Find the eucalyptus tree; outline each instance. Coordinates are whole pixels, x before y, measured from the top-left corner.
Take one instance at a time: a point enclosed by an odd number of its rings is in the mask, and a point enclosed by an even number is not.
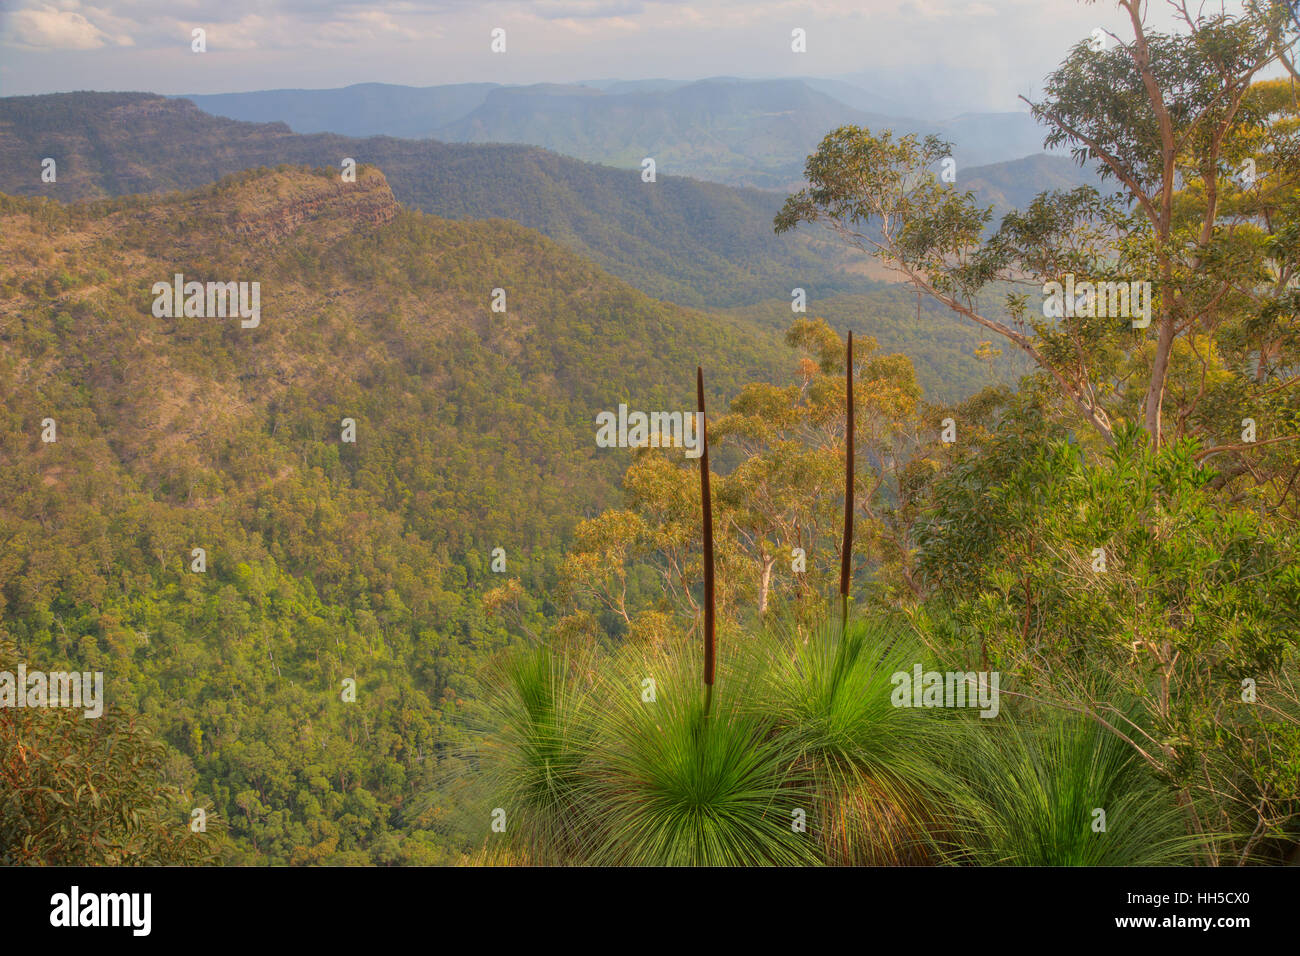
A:
[[[1294,442],[1298,433],[1297,243],[1300,239],[1300,147],[1295,134],[1297,100],[1273,75],[1300,30],[1282,5],[1247,4],[1237,11],[1192,12],[1177,3],[1179,29],[1168,34],[1149,29],[1145,0],[1118,0],[1127,34],[1080,41],[1046,82],[1042,97],[1030,110],[1046,128],[1045,147],[1067,147],[1078,162],[1095,167],[1107,192],[1088,187],[1044,193],[993,227],[991,210],[930,172],[952,154],[942,140],[846,126],[830,132],[806,163],[807,188],[789,197],[774,222],[778,234],[810,222],[823,223],[950,309],[1023,351],[1051,383],[1061,403],[1103,444],[1113,446],[1118,421],[1138,421],[1154,448],[1188,436],[1198,440],[1197,459],[1219,458],[1227,478],[1251,473],[1260,483],[1275,481],[1288,460],[1271,456],[1272,445]]]
[[[727,626],[780,609],[807,625],[823,613],[840,565],[839,542],[846,433],[845,340],[821,319],[798,319],[787,333],[787,344],[798,354],[787,382],[753,382],[743,386],[725,411],[709,422],[708,435],[721,472],[713,477],[718,620]],[[642,449],[624,475],[624,504],[581,522],[561,568],[561,597],[568,609],[560,629],[600,636],[600,631],[662,642],[699,616],[701,509],[694,463],[673,450]],[[858,526],[855,567],[901,567],[906,578],[911,548],[908,531],[894,520],[923,434],[921,391],[909,358],[882,352],[869,336],[854,339],[852,377],[856,409],[855,440],[859,450],[854,508],[866,518]]]

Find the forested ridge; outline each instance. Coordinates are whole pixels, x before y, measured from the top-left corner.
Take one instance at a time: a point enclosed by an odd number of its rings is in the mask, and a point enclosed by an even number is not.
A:
[[[207,115],[185,100],[169,100],[150,93],[86,93],[0,98],[0,170],[10,192],[68,201],[128,194],[196,188],[248,168],[291,163],[338,169],[345,158],[381,168],[402,204],[450,219],[507,218],[541,231],[650,295],[692,306],[727,306],[788,294],[793,285],[821,291],[867,289],[871,284],[843,270],[848,258],[842,250],[799,239],[782,240],[772,235],[770,224],[781,202],[781,194],[725,186],[675,175],[671,165],[660,166],[655,183],[642,183],[639,170],[614,169],[529,146],[459,144],[378,137],[358,139],[329,134],[294,135],[284,123],[248,123]],[[57,183],[41,181],[41,160],[49,156],[59,164]]]
[[[168,749],[159,773],[188,796],[169,810],[177,826],[204,805],[230,834],[221,858],[249,862],[448,862],[462,849],[440,835],[436,812],[404,823],[402,809],[434,779],[441,759],[473,723],[478,669],[511,638],[479,605],[494,548],[504,547],[508,571],[544,594],[575,522],[615,501],[624,451],[595,448],[593,415],[622,401],[669,409],[689,404],[691,364],[700,353],[718,356],[717,389],[735,387],[755,369],[780,366],[777,341],[645,297],[533,231],[505,222],[452,222],[401,209],[378,171],[363,167],[355,184],[341,184],[336,172],[284,168],[244,173],[191,193],[67,206],[42,199],[2,198],[0,391],[3,395],[0,590],[6,653],[36,667],[104,670],[112,714],[142,714]],[[237,318],[154,318],[151,287],[180,271],[188,279],[258,279],[262,290],[260,326],[244,329]],[[492,289],[506,289],[506,313],[490,312]],[[356,704],[340,700],[345,676],[357,680]],[[356,444],[340,442],[343,418],[356,421]],[[191,571],[195,547],[206,550],[206,572]],[[56,422],[57,441],[40,441],[46,417]]]

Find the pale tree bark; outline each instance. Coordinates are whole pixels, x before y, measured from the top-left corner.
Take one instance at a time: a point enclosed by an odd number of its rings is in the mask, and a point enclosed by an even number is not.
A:
[[[772,575],[776,557],[764,554],[761,558],[761,572],[759,586],[759,593],[758,610],[760,615],[765,614],[768,607]]]

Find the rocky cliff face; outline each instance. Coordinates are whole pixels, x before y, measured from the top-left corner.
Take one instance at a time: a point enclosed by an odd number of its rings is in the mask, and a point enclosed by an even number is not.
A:
[[[338,170],[312,170],[293,165],[244,171],[200,190],[166,196],[160,202],[114,212],[107,224],[114,233],[130,235],[148,253],[166,258],[205,255],[218,248],[238,257],[254,256],[295,236],[326,243],[384,226],[402,210],[384,176],[376,167],[357,167],[355,182],[344,182]]]
[[[242,240],[268,244],[278,243],[305,227],[311,228],[314,237],[333,238],[350,231],[383,225],[397,216],[400,207],[382,173],[374,168],[357,169],[356,182],[343,182],[338,172],[328,176],[295,177],[290,188],[277,190],[269,195],[260,194],[255,202],[245,202],[230,216],[228,227],[231,233]]]

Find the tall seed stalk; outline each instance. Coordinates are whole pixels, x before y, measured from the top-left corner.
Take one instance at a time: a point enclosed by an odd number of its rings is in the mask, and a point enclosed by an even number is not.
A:
[[[701,495],[703,510],[703,542],[705,609],[704,639],[705,645],[704,680],[706,691],[704,714],[709,715],[715,672],[715,607],[714,552],[707,429],[702,369],[697,366],[697,403],[700,416],[700,438],[702,446],[702,453],[700,461]]]
[[[847,404],[846,429],[845,504],[840,589],[842,612],[842,627],[846,630],[848,619],[848,604],[851,575],[855,481],[855,452],[854,447],[855,419],[853,373],[852,331],[849,331],[846,352],[846,400]]]

